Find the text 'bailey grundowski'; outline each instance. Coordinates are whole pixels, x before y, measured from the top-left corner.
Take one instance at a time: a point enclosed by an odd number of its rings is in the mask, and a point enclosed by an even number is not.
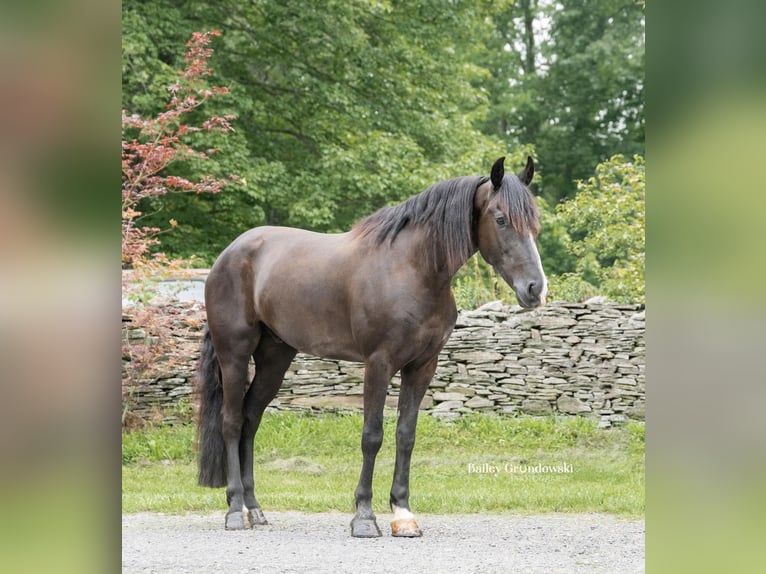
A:
[[[467,470],[469,474],[497,474],[501,472],[511,474],[564,474],[573,473],[573,467],[570,463],[548,464],[539,463],[532,465],[528,464],[508,463],[468,463]]]

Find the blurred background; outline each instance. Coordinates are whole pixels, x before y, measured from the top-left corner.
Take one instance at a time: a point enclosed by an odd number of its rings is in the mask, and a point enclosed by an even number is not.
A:
[[[115,392],[119,383],[120,257],[118,187],[120,71],[119,67],[120,3],[92,0],[3,2],[0,6],[0,284],[1,373],[0,397],[0,549],[4,570],[11,572],[101,572],[117,569],[119,541],[119,393]]]
[[[740,0],[724,4],[708,2],[647,3],[649,72],[646,110],[649,117],[647,220],[647,394],[647,571],[715,572],[725,570],[756,572],[763,568],[766,500],[766,424],[761,407],[766,399],[766,368],[762,359],[766,345],[766,313],[761,286],[766,278],[763,225],[766,202],[762,167],[766,144],[766,40],[760,31],[766,19],[764,3]]]

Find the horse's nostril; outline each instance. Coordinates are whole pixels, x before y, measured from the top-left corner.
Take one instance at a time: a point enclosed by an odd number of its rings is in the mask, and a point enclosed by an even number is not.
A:
[[[537,284],[534,280],[528,284],[528,286],[527,293],[532,296],[536,296],[536,290]]]

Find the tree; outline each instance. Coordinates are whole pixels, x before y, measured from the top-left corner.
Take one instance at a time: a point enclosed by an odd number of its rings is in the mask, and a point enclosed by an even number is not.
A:
[[[474,127],[474,119],[483,115],[487,105],[485,93],[475,86],[486,72],[472,63],[483,24],[482,12],[471,3],[448,3],[438,0],[398,5],[357,0],[339,3],[274,0],[246,3],[224,0],[212,4],[195,0],[124,1],[124,29],[126,49],[123,60],[125,100],[148,109],[158,91],[156,85],[174,64],[168,42],[190,29],[215,26],[226,31],[216,64],[215,81],[229,88],[233,98],[212,108],[217,113],[237,113],[234,136],[212,142],[222,150],[215,158],[221,170],[239,173],[248,184],[215,199],[199,196],[188,202],[167,196],[153,200],[147,210],[160,219],[171,213],[179,223],[175,233],[165,239],[165,246],[174,254],[200,253],[209,261],[238,233],[257,224],[293,225],[320,231],[344,231],[359,217],[419,192],[432,182],[463,174],[483,174],[494,159],[509,152],[497,137],[484,135]],[[200,133],[200,141],[211,141],[212,136]]]
[[[644,277],[645,251],[645,163],[643,157],[637,155],[629,162],[620,154],[598,165],[594,176],[577,183],[578,193],[574,198],[557,206],[556,213],[568,230],[567,248],[577,261],[575,272],[551,278],[551,299],[577,299],[601,293],[611,300],[619,302],[645,302]]]
[[[643,75],[644,71],[644,16],[642,4],[633,0],[564,0],[555,3],[549,0],[521,0],[500,7],[494,17],[495,28],[488,40],[482,63],[492,71],[493,80],[490,84],[491,109],[483,130],[503,136],[511,146],[522,143],[535,145],[541,177],[541,193],[552,207],[562,199],[572,197],[577,189],[574,181],[587,178],[598,163],[615,154],[643,154],[644,140]]]
[[[240,180],[228,182],[227,193],[213,196],[209,194],[163,194],[145,198],[138,205],[146,225],[163,229],[171,217],[176,223],[172,233],[164,234],[162,248],[169,256],[185,258],[194,255],[207,260],[232,238],[230,230],[250,227],[263,221],[257,203],[260,193],[257,164],[250,160],[249,143],[239,127],[239,118],[235,128],[224,133],[206,130],[185,134],[185,143],[197,150],[218,150],[204,159],[192,156],[174,158],[173,175],[194,181],[200,174],[239,174]],[[123,41],[122,64],[123,108],[143,117],[153,117],[164,111],[167,100],[167,87],[177,81],[179,69],[185,67],[183,45],[196,29],[218,29],[215,25],[197,27],[190,19],[183,2],[125,0],[123,4]],[[228,97],[208,99],[203,110],[190,110],[186,115],[186,123],[201,125],[208,116],[240,116],[248,111],[242,104],[244,100],[219,69],[215,54],[210,54],[211,74],[207,77],[211,84],[225,86],[229,93]],[[218,40],[219,50],[226,39],[225,35]]]
[[[176,163],[188,161],[204,162],[210,160],[216,149],[198,151],[186,141],[195,134],[203,132],[225,133],[231,131],[232,115],[209,117],[196,126],[184,121],[210,99],[227,94],[228,88],[208,85],[207,78],[212,72],[207,63],[213,51],[208,46],[212,37],[221,34],[217,32],[194,33],[186,45],[185,68],[167,89],[170,95],[166,110],[151,118],[144,118],[137,114],[122,113],[122,260],[124,268],[151,269],[153,263],[167,264],[168,260],[161,251],[152,253],[152,248],[158,245],[161,228],[143,224],[142,204],[170,193],[218,193],[228,181],[206,174],[194,181],[170,172]],[[166,222],[172,227],[178,225],[173,218]],[[238,177],[230,176],[229,181],[238,181]]]

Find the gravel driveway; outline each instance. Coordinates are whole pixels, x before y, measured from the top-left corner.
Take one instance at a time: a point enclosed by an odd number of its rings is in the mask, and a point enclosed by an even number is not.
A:
[[[569,573],[578,572],[629,573],[644,572],[644,520],[624,520],[607,515],[587,514],[503,515],[417,515],[424,534],[420,539],[391,538],[388,514],[378,515],[378,523],[385,536],[375,539],[355,539],[350,537],[349,522],[352,514],[332,513],[310,514],[298,512],[266,511],[270,525],[249,531],[228,532],[223,529],[223,512],[205,515],[124,514],[122,520],[122,557],[124,573],[182,573],[225,572],[229,574],[251,572],[291,573],[400,572],[474,572],[489,573],[512,572]]]

